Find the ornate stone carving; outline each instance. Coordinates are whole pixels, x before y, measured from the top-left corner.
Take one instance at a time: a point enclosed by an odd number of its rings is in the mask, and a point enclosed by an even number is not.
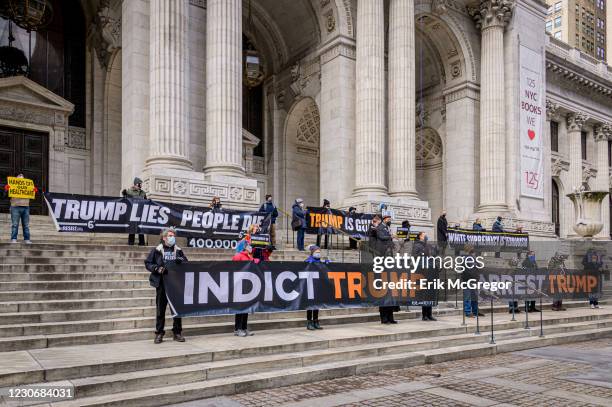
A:
[[[15,121],[54,126],[55,124],[54,115],[45,110],[32,107],[25,108],[20,106],[0,104],[0,117],[6,119]]]
[[[562,171],[569,172],[569,160],[557,153],[553,152],[551,155],[551,177],[560,177]]]
[[[433,0],[431,5],[431,9],[433,13],[437,15],[441,15],[446,13],[449,7],[451,7],[451,1],[449,0]]]
[[[299,120],[297,128],[296,140],[298,144],[304,146],[315,149],[315,151],[318,151],[319,145],[320,119],[318,108],[314,102],[311,102],[305,110],[302,116]]]
[[[354,60],[356,57],[356,51],[355,46],[347,44],[341,43],[326,49],[321,53],[320,57],[320,61],[321,65],[326,63],[339,56],[343,56]]]
[[[66,146],[71,148],[80,149],[86,149],[86,134],[84,128],[69,126],[68,129],[68,135],[66,139]]]
[[[456,61],[452,63],[451,64],[451,76],[453,79],[461,76],[462,72],[461,67],[461,61]]]
[[[206,0],[189,0],[190,5],[191,5],[204,9],[206,9]]]
[[[334,15],[333,10],[329,10],[324,16],[325,17],[325,21],[327,32],[330,33],[334,31],[336,26],[336,21]]]
[[[98,11],[95,16],[91,28],[91,35],[94,47],[101,66],[107,70],[111,57],[115,50],[121,47],[121,16],[109,6],[109,0],[101,0]]]
[[[558,104],[549,99],[546,99],[546,113],[547,121],[551,121],[556,114],[557,111],[559,107]]]
[[[588,182],[591,178],[595,178],[597,171],[591,164],[583,160],[582,165],[582,182],[584,183],[588,183]]]
[[[606,125],[604,124],[598,124],[593,127],[593,131],[594,139],[596,142],[601,141],[607,141],[609,138],[610,134],[606,130]]]
[[[417,102],[416,107],[416,127],[419,128],[423,128],[427,126],[427,123],[429,119],[429,112],[426,110],[425,105],[423,102]]]
[[[483,30],[495,26],[504,28],[511,18],[515,4],[514,0],[480,0],[479,7],[468,7],[468,12],[474,20],[477,28]]]
[[[415,154],[418,166],[422,166],[428,164],[440,163],[442,159],[442,154],[443,148],[441,139],[433,129],[428,128],[417,132],[415,147]]]
[[[581,131],[584,125],[589,117],[585,113],[579,112],[577,113],[572,113],[567,116],[567,121],[568,131]]]

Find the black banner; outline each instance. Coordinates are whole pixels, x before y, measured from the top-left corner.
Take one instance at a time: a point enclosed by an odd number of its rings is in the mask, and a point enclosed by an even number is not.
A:
[[[405,283],[412,280],[416,284],[422,278],[434,279],[436,274],[431,274],[390,271],[375,274],[369,265],[339,263],[333,264],[294,262],[227,262],[192,262],[180,264],[168,264],[168,274],[164,276],[165,289],[174,316],[190,316],[252,312],[271,312],[301,310],[312,308],[323,309],[332,308],[383,306],[435,303],[438,290],[410,288]]]
[[[467,229],[453,228],[448,228],[448,236],[447,234],[448,244],[453,248],[462,249],[467,245],[471,245],[478,251],[484,251],[495,252],[499,251],[522,252],[529,250],[529,235],[526,233],[504,232],[476,231]]]
[[[351,215],[346,211],[335,209],[331,209],[320,207],[308,207],[306,217],[306,233],[313,234],[332,234],[339,233],[335,230],[340,230],[353,237],[366,238],[367,236],[369,227],[374,216],[373,214],[356,213]]]
[[[226,248],[224,241],[239,240],[251,224],[260,224],[263,233],[267,233],[270,225],[270,215],[262,212],[230,210],[214,211],[209,208],[195,207],[135,198],[119,198],[53,193],[44,193],[49,208],[49,212],[59,232],[122,233],[157,234],[164,228],[172,226],[176,228],[177,236],[201,238],[203,247]],[[194,240],[194,247],[200,247],[199,240]],[[218,247],[217,241],[221,241],[222,247]]]

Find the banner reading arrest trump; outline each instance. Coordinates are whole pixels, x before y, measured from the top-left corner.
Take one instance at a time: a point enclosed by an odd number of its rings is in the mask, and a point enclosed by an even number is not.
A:
[[[36,189],[33,180],[25,178],[13,177],[7,177],[8,185],[8,194],[9,198],[16,198],[35,199]]]

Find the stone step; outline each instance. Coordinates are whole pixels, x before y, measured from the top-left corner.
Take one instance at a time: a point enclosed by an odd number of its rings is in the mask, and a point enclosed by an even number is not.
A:
[[[81,378],[70,379],[76,395],[80,398],[153,388],[157,387],[156,378],[163,377],[165,386],[253,374],[299,366],[304,367],[346,361],[346,360],[383,358],[388,362],[387,356],[403,354],[409,349],[411,353],[436,349],[446,349],[461,346],[486,344],[488,338],[471,334],[458,334],[454,335],[436,337],[434,342],[431,338],[425,338],[348,346],[260,356],[253,356],[191,364],[166,368],[162,366],[152,369]],[[598,323],[577,324],[572,326],[549,328],[548,336],[570,331],[603,329],[612,327],[612,320]],[[534,331],[516,329],[501,332],[496,336],[498,341],[521,338],[532,337],[539,334]]]
[[[110,274],[128,272],[141,272],[146,271],[144,264],[125,265],[127,264],[109,265],[94,265],[74,264],[70,265],[64,264],[0,264],[0,273],[68,273],[73,272],[88,273],[92,272]]]
[[[14,301],[0,302],[0,316],[2,313],[41,312],[58,311],[69,312],[72,310],[81,310],[104,309],[114,308],[119,305],[122,307],[142,307],[155,306],[155,297],[151,295],[146,297],[114,298],[81,299],[73,300],[44,300]]]
[[[328,349],[312,350],[301,349],[295,353],[281,355],[251,356],[250,352],[235,360],[218,358],[205,359],[206,355],[200,354],[200,361],[178,368],[169,366],[168,360],[157,360],[157,366],[149,368],[150,372],[138,371],[128,374],[117,373],[117,368],[112,375],[71,380],[75,387],[77,399],[65,402],[54,403],[54,406],[156,406],[204,398],[334,378],[466,358],[490,355],[522,349],[612,336],[612,327],[597,328],[589,325],[570,332],[552,333],[540,339],[535,333],[518,330],[515,335],[500,334],[496,344],[489,344],[487,337],[464,337],[427,339],[420,341],[410,341],[400,344],[386,342],[363,348],[342,346],[340,350],[328,345]],[[47,370],[44,374],[47,380],[54,380],[55,372]],[[163,378],[162,385],[150,377]],[[64,373],[71,368],[66,366]]]
[[[82,321],[76,321],[30,324],[0,325],[0,349],[17,350],[86,344],[144,340],[152,337],[152,328],[155,324],[153,316],[133,318]],[[183,325],[183,333],[190,336],[229,333],[234,331],[233,317],[227,316],[214,322],[203,322],[201,318],[188,318]],[[295,313],[287,318],[277,319],[253,319],[250,323],[250,328],[259,332],[289,328],[305,328],[304,314]],[[378,312],[362,312],[356,314],[321,316],[322,325],[330,326],[377,322],[379,317]],[[558,314],[542,322],[545,324],[582,322],[602,318],[612,313],[605,311],[591,315],[575,317]],[[414,320],[420,318],[420,311],[396,313],[396,320]],[[502,322],[495,323],[502,329],[508,329],[519,324],[524,324],[523,320],[511,321],[506,316]],[[440,311],[437,316],[459,316],[459,311],[450,309]],[[487,326],[486,318],[481,318],[481,326]],[[531,324],[538,319],[532,313]],[[168,317],[166,327],[171,327],[171,321]]]
[[[37,273],[29,272],[0,272],[0,282],[8,282],[63,281],[81,281],[104,280],[147,280],[150,274],[148,271],[120,272],[104,270],[106,272],[95,273],[91,272],[87,273],[69,272],[52,272],[54,273],[42,272]]]
[[[105,279],[99,280],[95,280],[51,281],[0,281],[0,291],[43,291],[66,290],[85,290],[108,289],[128,289],[132,288],[137,289],[150,288],[149,281],[145,279],[131,280],[119,280]]]
[[[149,287],[148,288],[120,289],[102,289],[80,290],[45,290],[35,291],[31,290],[25,291],[0,291],[0,302],[4,302],[38,300],[64,300],[112,298],[139,297],[154,297],[155,291]]]

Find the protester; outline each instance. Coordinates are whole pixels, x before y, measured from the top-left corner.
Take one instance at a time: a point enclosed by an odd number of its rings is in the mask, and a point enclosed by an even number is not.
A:
[[[492,227],[492,231],[495,232],[504,232],[504,230],[502,222],[502,217],[500,216],[498,216],[496,220],[493,224]]]
[[[368,248],[371,255],[376,256],[376,252],[378,243],[377,234],[377,229],[382,221],[379,215],[375,215],[372,220],[368,232]]]
[[[443,257],[446,247],[448,238],[448,222],[446,218],[446,212],[447,211],[443,210],[437,221],[437,227],[436,234],[438,245],[440,252]]]
[[[464,310],[465,316],[469,318],[479,316],[485,316],[479,311],[478,302],[478,289],[468,289],[463,289],[463,294]],[[470,267],[469,269],[466,265],[466,270],[462,274],[462,280],[467,281],[472,278],[478,278],[473,273],[475,266]],[[476,250],[472,246],[468,246],[465,248],[468,255],[464,256],[468,259],[468,258],[475,259],[476,255]],[[465,264],[475,264],[474,259],[470,262],[465,261]]]
[[[482,223],[480,218],[476,218],[472,226],[472,230],[477,231],[485,231],[484,226],[483,228]]]
[[[328,240],[329,234],[333,234],[333,230],[327,223],[325,226],[321,225],[318,230],[316,244],[317,246],[321,247],[321,235],[323,234],[325,235],[324,242],[324,247],[327,251],[328,247]],[[326,213],[331,215],[330,201],[324,198],[323,203],[323,208],[326,209]]]
[[[387,213],[382,216],[382,221],[376,228],[376,256],[394,256],[395,246],[393,240],[393,236],[390,229],[392,222],[390,214]],[[382,324],[395,324],[399,323],[394,319],[393,313],[399,311],[399,306],[383,306],[378,308]]]
[[[349,236],[349,247],[352,251],[357,249],[358,241],[361,239],[359,234],[354,234],[356,235]],[[356,212],[356,208],[351,206],[348,210],[348,215],[352,217],[353,216],[355,216]]]
[[[274,250],[276,243],[276,230],[275,226],[279,213],[277,207],[274,205],[271,194],[267,194],[265,198],[266,200],[261,206],[259,210],[260,212],[264,212],[271,215],[271,221],[269,230],[271,245]]]
[[[588,249],[583,258],[582,263],[585,272],[592,273],[600,274],[599,277],[600,285],[601,283],[601,271],[603,264],[602,258],[593,247]],[[589,294],[589,303],[591,308],[595,309],[599,308],[598,298],[598,294]]]
[[[176,245],[175,238],[175,229],[171,227],[163,230],[161,234],[161,240],[159,245],[152,249],[145,261],[145,267],[150,273],[149,279],[150,285],[156,288],[156,326],[154,343],[159,344],[163,341],[165,320],[165,313],[168,302],[162,277],[168,273],[166,265],[171,262],[178,264],[188,261],[182,250]],[[182,319],[177,317],[173,319],[173,340],[180,342],[185,342],[185,338],[182,335]]]
[[[24,243],[31,244],[29,227],[30,203],[28,198],[10,198],[11,229],[11,243],[17,243],[17,240],[20,220],[21,221],[24,240]],[[24,178],[24,174],[18,174],[16,178]],[[8,183],[4,189],[9,190],[9,186]]]
[[[425,232],[422,231],[418,233],[417,238],[413,246],[411,255],[414,257],[425,257],[430,256],[431,250],[428,244],[427,245],[428,238]],[[422,321],[436,321],[436,318],[433,317],[433,308],[430,304],[429,306],[422,306]]]
[[[548,265],[548,269],[549,273],[558,273],[565,274],[566,268],[564,261],[567,259],[567,255],[562,255],[556,252],[554,256],[550,259]],[[564,311],[567,309],[562,306],[562,298],[557,295],[553,299],[553,301],[551,309],[554,311]]]
[[[532,250],[530,250],[527,255],[525,259],[523,260],[522,265],[523,269],[529,273],[535,274],[538,268],[537,266],[535,252]],[[536,307],[536,300],[531,300],[529,301],[525,301],[525,308],[527,312],[540,312]],[[537,293],[533,295],[538,295]]]
[[[320,325],[319,320],[319,309],[307,309],[307,330],[318,330],[323,329]],[[327,259],[321,261],[321,251],[319,247],[315,245],[309,245],[310,256],[304,262],[311,263],[323,263],[328,264],[331,262]]]
[[[123,197],[128,198],[147,199],[146,194],[142,188],[142,180],[136,176],[133,181],[133,185],[128,188],[123,190],[122,193]],[[145,246],[145,239],[144,234],[138,234],[139,246]],[[128,245],[134,245],[135,241],[135,234],[128,234]]]
[[[305,205],[302,198],[297,198],[294,203],[292,207],[292,220],[291,222],[292,230],[297,232],[296,242],[298,251],[304,251],[304,242],[306,226],[306,214]]]
[[[237,245],[241,250],[232,257],[232,261],[254,261],[259,264],[259,259],[254,259],[252,254],[253,250],[249,242],[245,238]],[[252,336],[255,334],[248,330],[248,313],[239,313],[235,315],[235,328],[234,335],[241,337]]]
[[[209,206],[212,211],[216,213],[217,212],[221,212],[223,211],[222,204],[219,196],[214,196]]]

